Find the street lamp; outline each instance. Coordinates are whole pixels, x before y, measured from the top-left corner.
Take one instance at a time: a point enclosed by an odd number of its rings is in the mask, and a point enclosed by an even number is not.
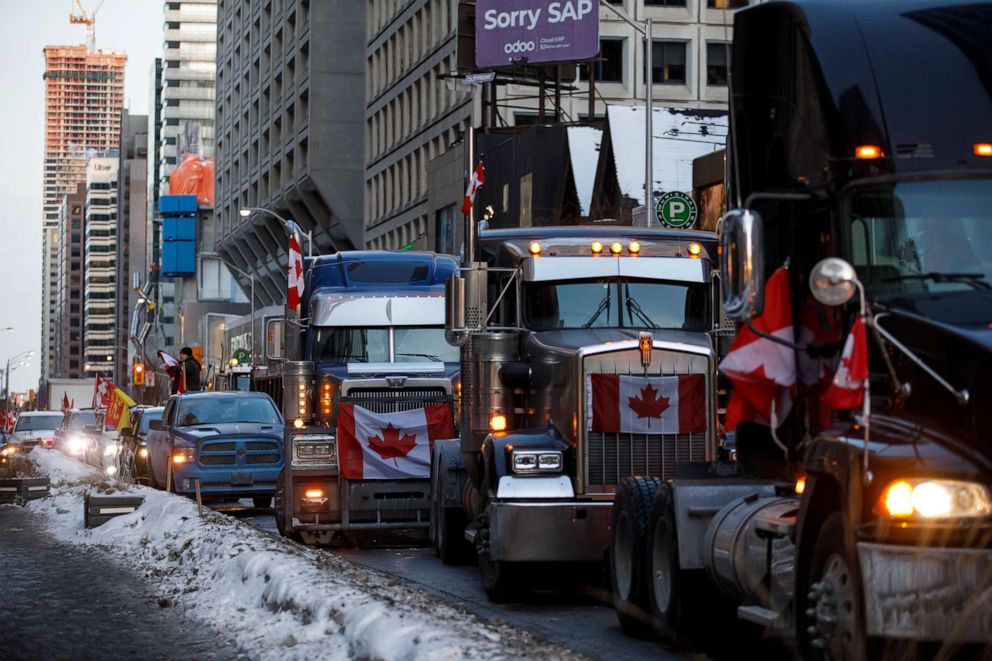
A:
[[[19,360],[30,358],[35,352],[33,350],[22,352],[12,357],[7,359],[6,364],[4,384],[4,397],[5,401],[9,401],[9,380],[12,362],[16,363]],[[27,365],[27,360],[25,360],[19,365],[15,365],[15,369],[18,367]]]
[[[256,213],[268,214],[280,221],[283,225],[284,230],[289,234],[295,234],[307,237],[308,247],[308,257],[312,257],[312,232],[303,233],[302,229],[295,221],[284,218],[278,214],[266,208],[246,207],[239,209],[239,214],[242,218],[246,218],[250,217],[252,213]]]
[[[250,349],[252,357],[252,364],[256,361],[255,344],[255,277],[252,272],[244,271],[233,264],[216,253],[204,253],[201,258],[208,259],[215,259],[223,263],[229,268],[250,280],[250,303],[251,325],[251,332]]]

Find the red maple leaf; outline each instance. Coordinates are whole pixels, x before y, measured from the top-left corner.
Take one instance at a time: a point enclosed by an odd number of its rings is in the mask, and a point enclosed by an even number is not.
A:
[[[416,444],[416,436],[408,434],[401,435],[401,428],[396,427],[389,423],[386,428],[381,428],[382,436],[369,436],[369,448],[377,453],[383,459],[394,459],[407,456]]]
[[[638,418],[648,418],[648,425],[650,428],[650,418],[660,418],[664,411],[669,408],[669,399],[659,395],[657,391],[650,383],[640,390],[640,396],[628,398],[630,408],[637,413]]]

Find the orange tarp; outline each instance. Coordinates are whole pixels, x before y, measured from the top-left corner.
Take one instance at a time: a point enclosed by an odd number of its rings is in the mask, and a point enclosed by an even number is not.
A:
[[[215,165],[213,158],[203,159],[194,154],[186,154],[182,163],[170,174],[169,193],[173,195],[196,195],[199,206],[212,208],[214,204]]]

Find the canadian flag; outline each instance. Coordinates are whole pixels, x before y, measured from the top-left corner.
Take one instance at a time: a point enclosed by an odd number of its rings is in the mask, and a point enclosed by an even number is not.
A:
[[[64,391],[61,406],[61,412],[64,414],[72,408],[73,408],[73,403],[69,399],[66,391]]]
[[[477,190],[485,184],[485,169],[483,163],[480,161],[474,170],[464,197],[461,209],[462,214],[466,216],[470,214]]]
[[[705,376],[700,374],[650,377],[612,374],[593,374],[587,377],[587,417],[590,431],[650,434],[673,434],[703,432],[707,428]]]
[[[795,353],[792,347],[758,335],[746,326],[742,326],[719,367],[732,383],[734,387],[728,406],[725,427],[727,431],[734,430],[740,421],[752,421],[768,425],[772,420],[773,403],[775,419],[780,423],[790,412],[794,398],[797,376]],[[772,274],[765,286],[765,305],[763,313],[753,321],[753,326],[760,331],[791,344],[794,340],[792,308],[787,267],[781,267]]]
[[[338,439],[341,476],[347,479],[371,479],[426,478],[430,476],[431,450],[433,441],[454,438],[455,434],[450,408],[444,403],[413,410],[393,413],[376,413],[350,403],[341,403],[338,415]]]
[[[292,309],[298,311],[304,291],[303,264],[302,253],[300,245],[295,234],[291,234],[288,251],[288,283],[287,306]]]
[[[186,393],[185,380],[185,372],[182,368],[178,359],[165,351],[159,350],[158,354],[163,363],[163,369],[169,374],[170,378],[174,378],[178,375],[177,393]]]
[[[93,404],[93,408],[106,408],[109,402],[110,383],[98,376],[95,377]]]
[[[862,317],[857,317],[846,340],[840,362],[829,387],[821,397],[821,402],[834,409],[852,409],[862,406],[864,402],[864,385],[868,375],[868,353],[866,329]]]

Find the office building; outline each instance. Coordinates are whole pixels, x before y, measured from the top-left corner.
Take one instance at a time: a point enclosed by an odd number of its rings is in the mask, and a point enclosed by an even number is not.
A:
[[[84,249],[84,289],[83,294],[84,316],[84,376],[93,377],[99,375],[112,381],[116,378],[114,367],[114,353],[116,344],[117,308],[117,210],[119,161],[117,155],[88,159],[86,170],[85,228],[83,233]]]
[[[83,348],[83,238],[85,227],[85,183],[80,182],[72,193],[65,196],[59,210],[57,232],[58,238],[57,277],[57,287],[53,295],[55,299],[55,315],[52,323],[55,345],[50,371],[50,376],[64,378],[78,378],[83,376],[84,357]]]
[[[123,114],[118,165],[116,274],[117,291],[116,330],[114,357],[114,369],[121,385],[128,384],[130,366],[137,354],[130,338],[137,330],[139,314],[143,321],[147,316],[145,305],[138,300],[141,296],[138,290],[144,283],[148,273],[147,232],[148,115],[131,115],[126,109]]]

